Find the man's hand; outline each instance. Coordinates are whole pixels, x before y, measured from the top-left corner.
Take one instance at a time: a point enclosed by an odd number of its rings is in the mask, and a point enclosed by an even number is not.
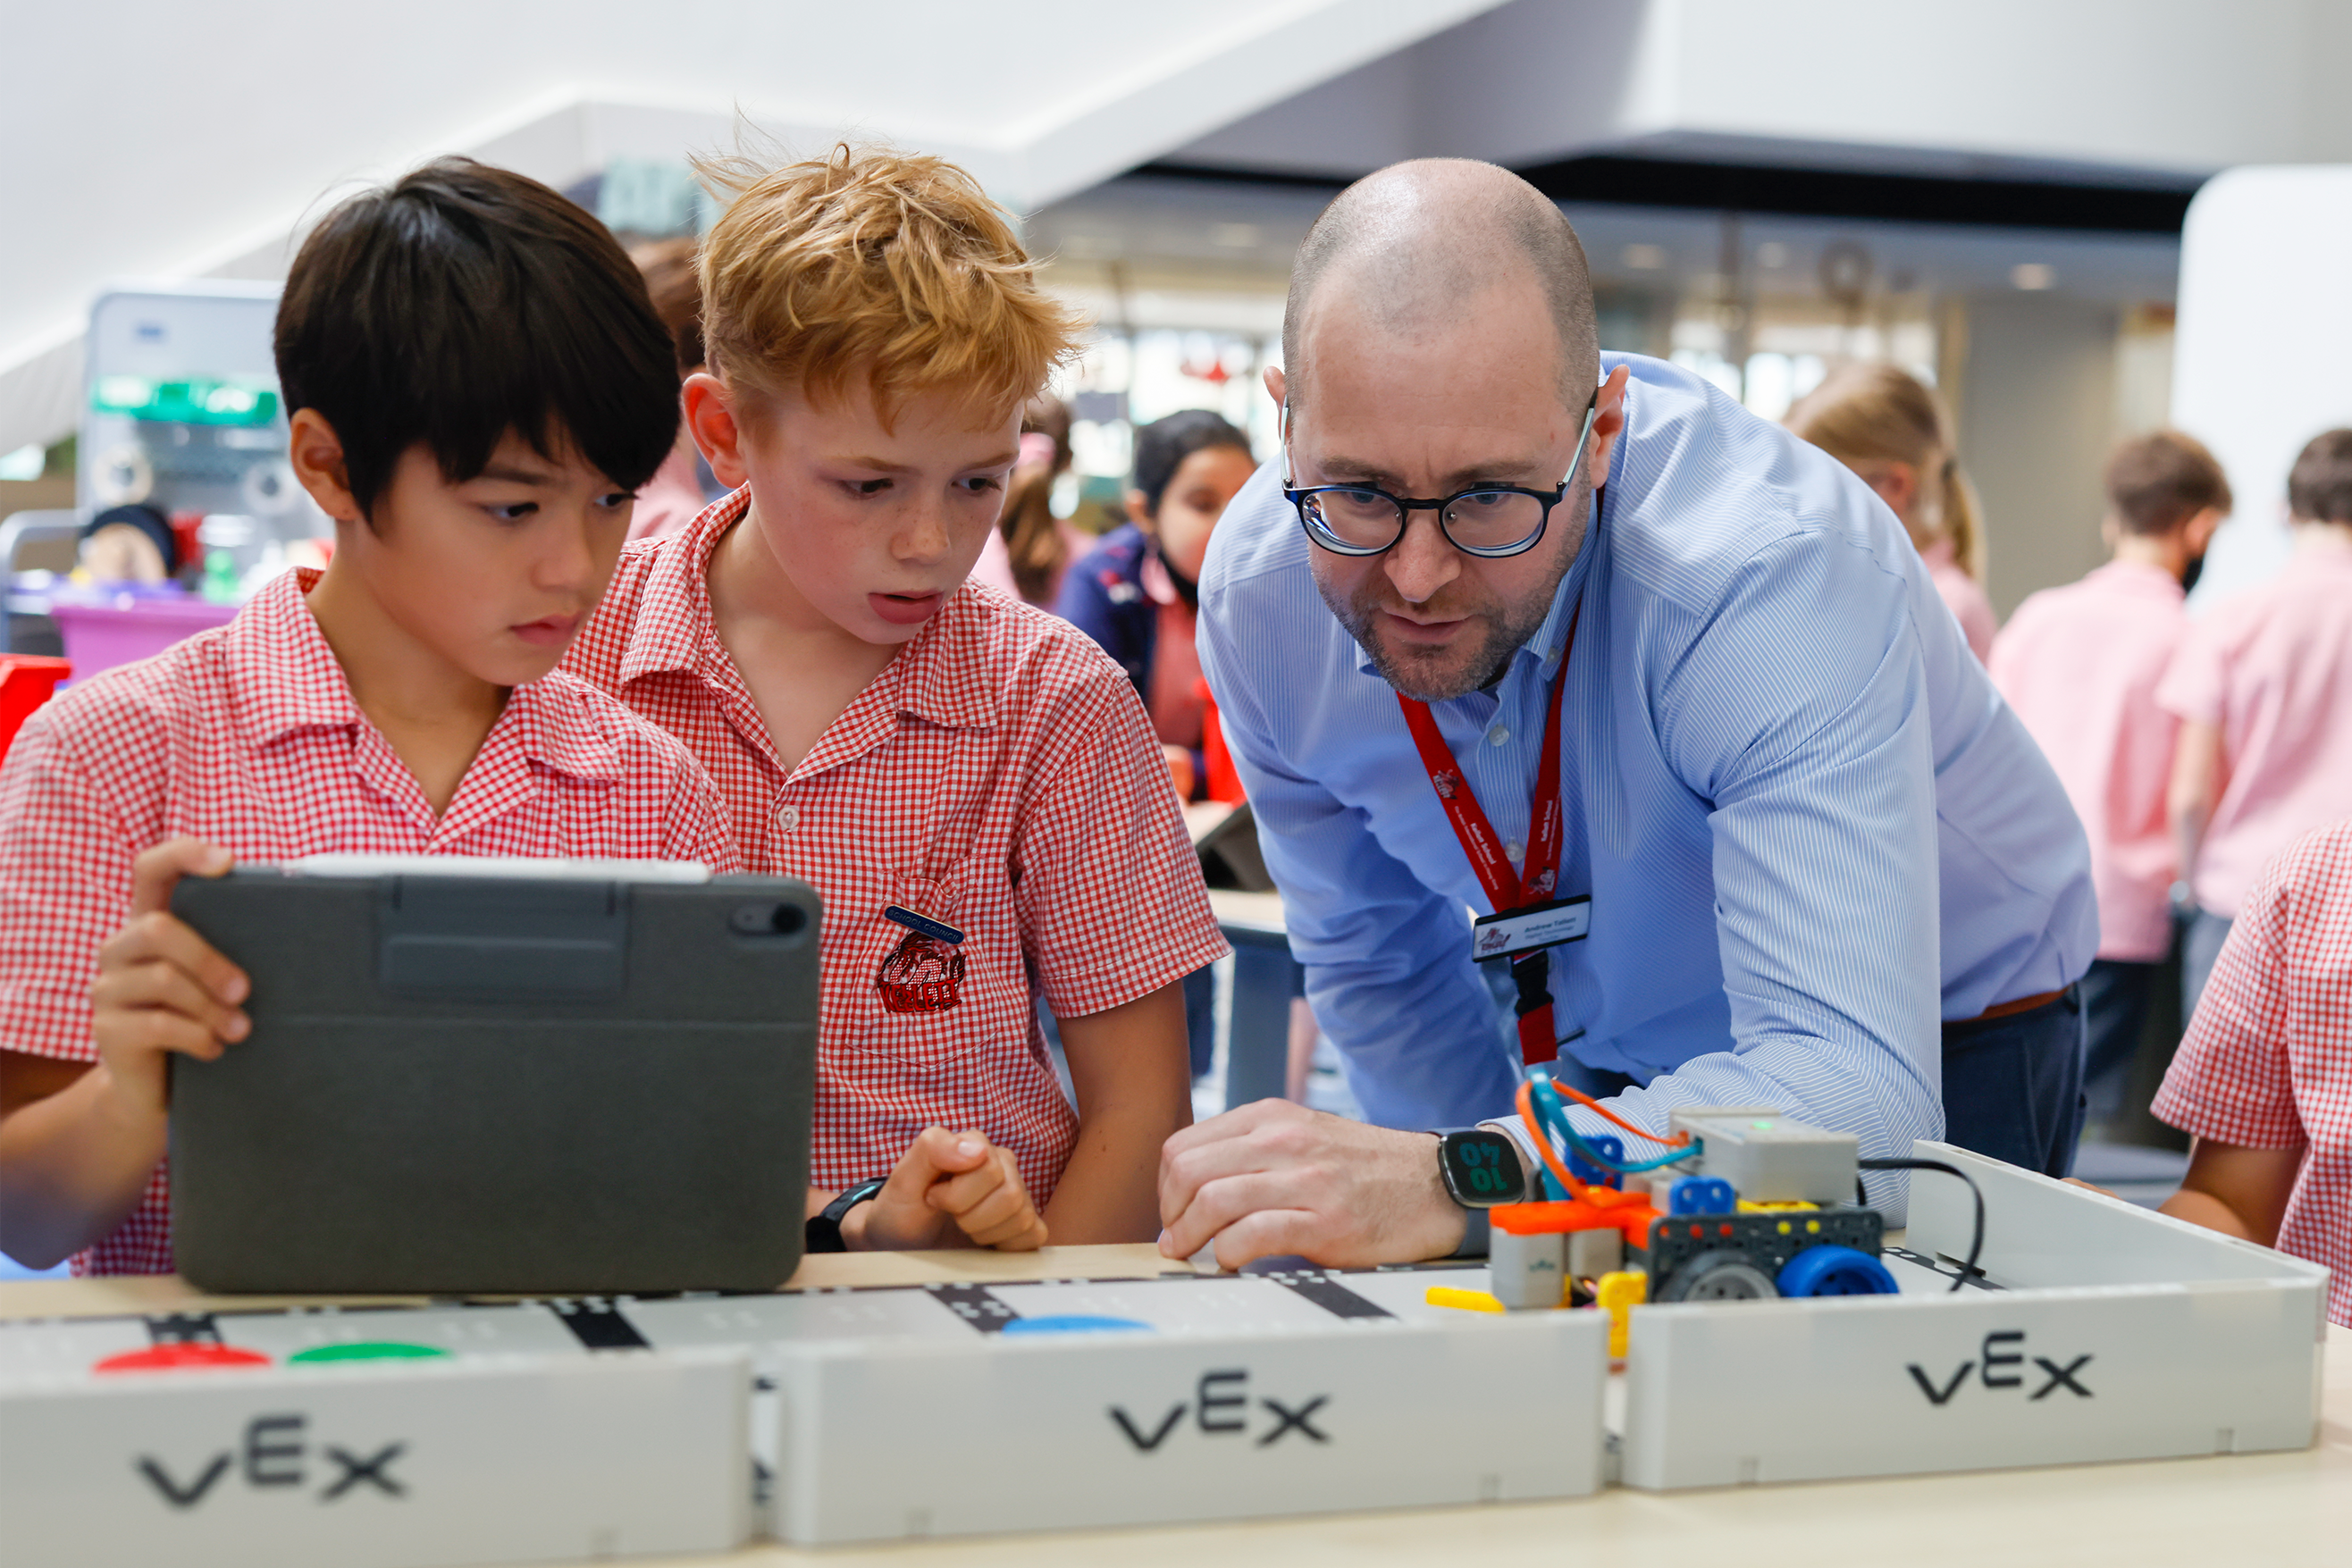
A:
[[[953,1134],[935,1125],[925,1130],[899,1160],[877,1197],[852,1209],[843,1222],[844,1244],[853,1249],[916,1249],[963,1244],[1008,1250],[1032,1250],[1045,1243],[1047,1229],[1026,1191],[1011,1152],[992,1145],[980,1131]]]
[[[166,1053],[175,1051],[208,1061],[249,1032],[251,1023],[239,1006],[250,991],[247,977],[168,911],[172,891],[184,873],[217,878],[234,863],[227,851],[194,839],[179,839],[146,850],[134,862],[134,890],[130,919],[102,947],[91,993],[93,1037],[114,1091],[136,1113],[161,1116],[166,1109]]]
[[[1428,1134],[1379,1128],[1312,1111],[1285,1101],[1266,1100],[1239,1108],[1172,1135],[1162,1149],[1160,1183],[1163,1255],[1188,1259],[1213,1240],[1220,1267],[1233,1270],[1260,1257],[1297,1254],[1330,1267],[1358,1267],[1444,1257],[1460,1246],[1466,1220],[1443,1188],[1434,1143]]]

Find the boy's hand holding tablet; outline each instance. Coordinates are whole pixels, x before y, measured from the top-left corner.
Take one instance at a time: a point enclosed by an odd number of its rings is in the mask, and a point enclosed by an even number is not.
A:
[[[204,1060],[217,1058],[227,1044],[246,1038],[251,1023],[240,1008],[250,991],[247,976],[169,911],[172,891],[184,874],[219,876],[234,863],[230,852],[199,840],[182,838],[144,850],[134,861],[134,889],[130,918],[100,949],[98,976],[91,988],[92,1030],[107,1087],[129,1113],[152,1115],[159,1139],[168,1103],[166,1053],[176,1051]]]

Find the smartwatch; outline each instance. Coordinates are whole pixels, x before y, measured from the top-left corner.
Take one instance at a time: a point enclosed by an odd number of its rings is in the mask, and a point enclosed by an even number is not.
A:
[[[1526,1194],[1526,1176],[1517,1145],[1507,1134],[1486,1128],[1448,1130],[1439,1134],[1439,1163],[1442,1178],[1449,1197],[1465,1209],[1481,1210],[1502,1204],[1521,1202]]]
[[[804,1253],[839,1253],[847,1250],[841,1230],[842,1221],[855,1206],[876,1197],[887,1184],[887,1178],[872,1178],[852,1186],[839,1194],[816,1215],[808,1218],[804,1226]]]

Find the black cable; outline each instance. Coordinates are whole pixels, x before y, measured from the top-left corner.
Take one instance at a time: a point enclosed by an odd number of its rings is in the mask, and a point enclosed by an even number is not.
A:
[[[1960,1274],[1951,1289],[1954,1293],[1959,1291],[1970,1276],[1977,1273],[1985,1231],[1985,1205],[1980,1187],[1966,1171],[1946,1162],[1906,1158],[1863,1159],[1857,1163],[1861,1170],[1924,1170],[1938,1172],[1958,1177],[1969,1186],[1974,1201],[1974,1226],[1969,1251]]]

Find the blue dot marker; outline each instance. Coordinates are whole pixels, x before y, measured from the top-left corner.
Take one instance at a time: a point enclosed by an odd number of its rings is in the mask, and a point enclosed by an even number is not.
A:
[[[1007,1335],[1038,1335],[1087,1333],[1129,1331],[1152,1332],[1152,1325],[1139,1321],[1102,1315],[1066,1314],[1015,1319],[1005,1323],[1001,1332]]]

